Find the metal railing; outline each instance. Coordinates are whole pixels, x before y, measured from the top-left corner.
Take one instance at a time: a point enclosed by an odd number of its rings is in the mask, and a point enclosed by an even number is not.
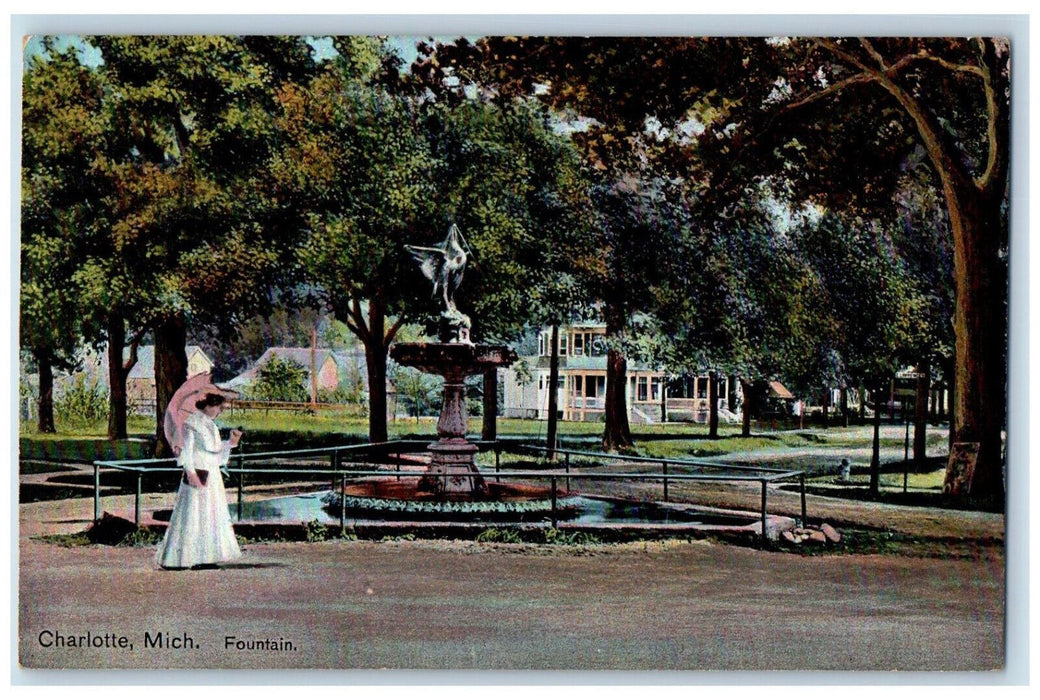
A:
[[[761,487],[760,514],[763,538],[767,537],[768,501],[768,486],[773,483],[798,479],[801,498],[801,521],[804,526],[807,516],[805,475],[803,471],[744,465],[721,465],[696,459],[659,458],[609,454],[578,450],[557,449],[550,451],[564,458],[555,468],[504,471],[500,470],[502,453],[547,455],[549,449],[539,446],[510,444],[499,441],[473,441],[485,451],[494,451],[494,477],[500,481],[502,477],[550,481],[551,525],[557,527],[557,498],[561,481],[565,492],[570,492],[570,479],[661,481],[664,502],[669,502],[669,482],[758,482]],[[253,453],[234,454],[223,472],[235,477],[237,515],[242,517],[246,476],[258,474],[281,478],[294,475],[304,475],[329,481],[333,490],[339,490],[341,497],[340,525],[344,526],[346,518],[345,492],[348,479],[375,476],[402,478],[418,476],[424,472],[402,469],[402,455],[426,452],[430,440],[400,440],[391,442]],[[101,468],[133,473],[136,477],[134,523],[140,524],[143,480],[149,475],[179,473],[175,459],[99,460],[94,462],[94,521],[101,518]],[[571,455],[600,459],[600,466],[620,462],[660,465],[660,472],[616,472],[572,471]],[[296,460],[310,457],[328,458],[328,468],[310,467],[246,468],[246,461]],[[389,461],[394,456],[394,468],[371,468],[375,462],[344,458],[360,454],[371,456],[374,452]],[[741,473],[712,474],[676,472],[669,467],[692,467]]]
[[[581,450],[555,448],[551,449],[540,445],[520,444],[513,450],[537,454],[562,456],[566,487],[569,491],[569,479],[580,475],[571,471],[571,456],[586,457],[612,462],[629,462],[643,464],[660,465],[660,474],[637,473],[638,478],[659,479],[662,483],[663,501],[669,502],[669,481],[718,481],[735,482],[748,481],[761,483],[761,509],[764,537],[768,501],[767,488],[770,483],[798,479],[800,495],[801,524],[805,524],[807,520],[807,509],[804,471],[743,464],[720,464],[704,460],[685,458],[658,458],[634,455],[610,454]],[[738,474],[697,474],[668,472],[670,467],[690,467],[742,473]]]

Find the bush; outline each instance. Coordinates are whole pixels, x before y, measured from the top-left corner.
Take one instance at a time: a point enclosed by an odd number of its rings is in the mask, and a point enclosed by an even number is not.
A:
[[[108,414],[108,394],[106,390],[95,383],[88,383],[84,376],[78,374],[72,383],[53,404],[56,418],[61,421],[80,425],[105,420]]]
[[[307,387],[308,377],[307,369],[302,365],[290,359],[284,359],[274,356],[264,362],[258,371],[258,378],[253,388],[253,393],[258,399],[272,401],[305,402],[310,399]]]
[[[328,539],[328,528],[316,519],[306,523],[306,532],[305,536],[307,542],[320,542]]]
[[[556,528],[549,528],[544,531],[545,544],[572,545],[577,545],[600,544],[599,538],[589,533],[580,531],[568,533]]]
[[[515,529],[493,528],[482,530],[476,537],[475,542],[514,543],[521,543],[523,540]]]

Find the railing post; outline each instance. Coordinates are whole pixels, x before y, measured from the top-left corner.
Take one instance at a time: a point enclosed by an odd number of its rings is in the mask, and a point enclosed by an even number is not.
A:
[[[566,485],[566,491],[570,491],[569,471],[570,461],[570,452],[565,453],[565,472],[567,475],[565,483]]]
[[[96,523],[100,518],[100,487],[99,466],[96,462],[94,465],[94,517],[93,519]]]
[[[556,476],[552,476],[551,481],[551,522],[554,529],[557,527],[557,480]]]
[[[801,511],[802,527],[806,527],[807,523],[806,493],[805,484],[805,474],[803,473],[799,476],[801,496]]]
[[[500,468],[500,457],[501,449],[500,445],[496,440],[495,447],[495,462],[496,482],[500,482],[500,477],[498,475]]]
[[[764,478],[761,482],[761,514],[762,536],[763,542],[767,542],[767,482]]]
[[[668,503],[669,497],[668,490],[669,480],[667,479],[668,471],[668,462],[664,461],[662,464],[663,486],[663,500]]]
[[[140,511],[142,491],[142,472],[137,470],[136,477],[135,510],[135,525],[140,525]]]
[[[345,514],[346,510],[345,499],[345,492],[346,474],[340,474],[340,493],[341,497],[340,506],[340,528],[342,532],[345,527]]]
[[[243,461],[240,454],[238,458],[239,465],[237,489],[237,516],[238,522],[242,520],[243,511],[244,474]]]

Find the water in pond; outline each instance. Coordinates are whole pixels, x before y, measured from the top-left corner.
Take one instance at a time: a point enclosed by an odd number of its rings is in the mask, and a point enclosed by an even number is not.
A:
[[[581,496],[561,498],[560,507],[566,506],[572,512],[560,518],[575,524],[631,524],[742,525],[750,523],[752,519],[668,507],[650,503],[639,503]],[[295,523],[317,521],[327,524],[339,523],[338,517],[327,512],[323,499],[330,493],[325,491],[243,503],[241,521],[277,521]],[[355,514],[348,513],[348,519],[363,519],[410,520],[417,519],[414,514],[388,513],[381,517],[369,513]],[[493,513],[478,516],[479,520],[493,522],[499,519]],[[528,521],[548,520],[548,513],[529,516]],[[233,520],[238,520],[237,505],[233,503],[230,508]],[[457,520],[459,516],[444,515],[436,517],[437,520]]]

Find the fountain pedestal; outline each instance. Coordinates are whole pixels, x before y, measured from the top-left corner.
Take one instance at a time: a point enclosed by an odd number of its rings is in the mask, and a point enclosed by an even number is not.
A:
[[[416,368],[427,373],[444,377],[443,404],[437,427],[438,440],[428,446],[432,454],[430,469],[420,481],[418,490],[436,493],[444,497],[457,496],[481,498],[487,496],[487,485],[474,464],[474,455],[479,449],[466,439],[467,419],[464,382],[467,376],[479,374],[492,367],[508,366],[517,360],[516,352],[504,346],[475,345],[466,343],[398,343],[390,349],[390,357],[400,364]]]

